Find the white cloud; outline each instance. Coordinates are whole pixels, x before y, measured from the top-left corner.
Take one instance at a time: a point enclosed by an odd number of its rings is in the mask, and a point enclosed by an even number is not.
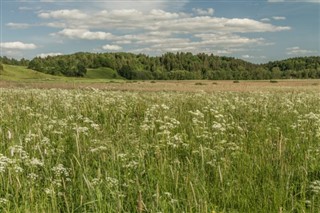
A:
[[[260,21],[267,22],[271,21],[270,18],[262,18],[264,19],[260,19]]]
[[[254,56],[246,54],[241,56],[241,57],[245,59],[264,59],[267,57],[265,56]]]
[[[67,37],[71,39],[78,39],[95,40],[106,40],[113,39],[114,37],[111,33],[101,32],[93,32],[83,29],[63,29],[63,30],[57,33],[57,35],[63,36]]]
[[[201,32],[227,32],[234,33],[239,32],[243,33],[256,32],[275,32],[279,31],[290,30],[290,27],[286,26],[277,26],[267,23],[260,22],[252,19],[243,18],[245,19],[236,18],[228,19],[230,18],[225,18],[211,17],[205,16],[203,17],[196,17],[176,19],[171,21],[158,22],[154,24],[153,29],[160,31],[165,30],[174,31],[178,31],[186,33]]]
[[[219,33],[221,34],[196,34],[195,37],[201,38],[204,45],[215,45],[234,46],[240,46],[246,44],[263,44],[264,40],[263,38],[253,38],[253,39],[245,37],[242,37],[238,35],[230,34],[225,34]]]
[[[199,8],[193,8],[192,11],[198,15],[211,16],[214,14],[214,9],[212,8],[208,8],[207,10]]]
[[[285,20],[286,18],[287,17],[279,16],[273,16],[272,18],[275,20]]]
[[[31,43],[25,43],[18,41],[14,42],[8,42],[0,43],[0,47],[5,49],[20,50],[28,50],[35,49],[38,47],[35,44]]]
[[[305,55],[310,54],[317,53],[317,51],[302,49],[300,47],[296,46],[295,47],[291,47],[286,49],[287,51],[286,53],[289,55]]]
[[[104,46],[104,50],[118,51],[124,49],[127,51],[141,51],[143,50],[152,54],[170,51],[211,52],[218,53],[227,52],[229,53],[240,47],[244,47],[249,48],[258,45],[268,45],[267,41],[261,37],[251,38],[239,33],[253,33],[276,32],[290,30],[290,26],[279,26],[261,21],[245,18],[228,18],[211,16],[214,12],[212,8],[204,9],[193,9],[193,13],[169,12],[159,8],[146,11],[132,8],[130,9],[104,9],[90,13],[80,10],[64,10],[50,11],[39,13],[38,16],[44,20],[43,25],[55,28],[61,28],[61,30],[51,35],[61,38],[91,40],[103,40],[111,43]],[[48,18],[56,20],[51,20],[46,22]]]
[[[255,57],[250,55],[249,55],[245,54],[247,55],[243,55],[240,57],[247,59],[251,59]]]
[[[31,27],[31,25],[26,23],[8,23],[5,25],[13,29],[26,29],[30,27]]]
[[[85,19],[88,17],[87,14],[84,13],[78,10],[74,9],[75,10],[60,10],[48,12],[43,12],[38,14],[39,17],[41,18],[50,19],[48,18],[59,19]]]
[[[37,57],[45,58],[49,56],[55,56],[64,55],[61,53],[40,53],[42,54],[38,54]]]
[[[122,47],[117,45],[112,45],[106,44],[108,45],[104,45],[102,48],[103,50],[116,51],[122,50]]]
[[[273,32],[289,30],[290,26],[277,26],[267,23],[245,18],[225,18],[205,16],[192,16],[192,14],[178,13],[172,13],[161,10],[152,10],[147,12],[143,12],[133,9],[124,9],[122,10],[113,10],[109,11],[105,10],[96,13],[90,16],[90,15],[77,10],[70,12],[52,11],[48,13],[42,13],[38,15],[43,18],[53,17],[58,18],[69,28],[77,28],[106,29],[110,30],[115,29],[135,30],[160,31],[165,31],[183,33],[206,32],[214,32],[218,31],[229,32],[240,32],[244,33],[255,32]]]

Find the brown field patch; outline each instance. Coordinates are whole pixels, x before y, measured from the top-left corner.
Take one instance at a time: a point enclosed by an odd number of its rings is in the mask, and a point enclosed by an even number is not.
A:
[[[239,83],[235,83],[234,81],[221,81],[199,80],[177,81],[138,81],[116,82],[97,83],[69,82],[22,82],[0,81],[0,88],[30,88],[49,89],[53,88],[68,89],[82,89],[91,88],[116,91],[146,91],[150,92],[155,91],[167,91],[190,92],[198,92],[202,91],[206,92],[227,91],[251,92],[256,91],[295,91],[299,90],[316,91],[320,91],[320,79],[314,80],[277,80],[276,82],[264,81],[239,81]]]

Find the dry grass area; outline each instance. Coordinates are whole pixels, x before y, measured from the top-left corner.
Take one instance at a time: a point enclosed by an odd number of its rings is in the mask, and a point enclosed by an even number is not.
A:
[[[218,81],[200,80],[178,81],[132,81],[96,83],[64,82],[22,82],[0,81],[0,88],[33,88],[48,89],[52,88],[71,89],[80,89],[93,88],[105,90],[120,91],[150,91],[148,92],[157,91],[167,91],[190,92],[196,92],[203,91],[207,92],[226,91],[237,91],[242,92],[280,90],[284,91],[301,90],[305,91],[306,90],[320,91],[320,79],[315,80],[280,80],[275,82],[265,81],[242,81],[238,82],[230,81]]]

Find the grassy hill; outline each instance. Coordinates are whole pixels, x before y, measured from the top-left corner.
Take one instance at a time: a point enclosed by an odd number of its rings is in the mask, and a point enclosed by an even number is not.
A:
[[[87,78],[94,79],[121,79],[122,77],[118,75],[118,73],[114,70],[110,68],[105,68],[101,67],[103,68],[92,69],[88,69],[85,77]]]
[[[20,80],[25,81],[29,81],[48,80],[56,80],[64,78],[64,77],[50,75],[35,71],[25,68],[27,67],[20,66],[6,65],[2,65],[4,66],[4,70],[1,72],[0,79],[1,80],[20,81]]]
[[[57,76],[47,74],[29,69],[23,66],[3,65],[4,69],[0,75],[0,80],[9,81],[32,82],[89,82],[107,82],[111,79],[117,79],[121,81],[121,77],[114,70],[107,68],[89,69],[86,76],[82,78],[71,77]]]

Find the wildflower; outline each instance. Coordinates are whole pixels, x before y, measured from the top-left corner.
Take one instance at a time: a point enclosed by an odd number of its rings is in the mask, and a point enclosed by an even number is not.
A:
[[[52,168],[52,170],[55,174],[57,176],[63,176],[68,177],[69,175],[68,169],[63,166],[62,164],[58,164],[58,165]]]
[[[23,168],[22,168],[19,166],[15,165],[14,167],[14,171],[18,173],[22,173],[23,172]]]
[[[7,133],[8,136],[7,136],[10,141],[12,138],[12,134],[9,129]]]
[[[8,203],[8,200],[4,198],[0,198],[0,206]]]
[[[315,194],[318,195],[316,194],[320,194],[320,180],[316,180],[312,182],[311,182],[310,186],[309,186],[311,191]]]
[[[31,173],[27,175],[28,179],[33,180],[31,181],[35,181],[38,177],[38,175],[34,173]]]
[[[4,172],[5,170],[9,165],[14,163],[14,161],[7,157],[1,154],[0,155],[0,173]]]
[[[91,181],[92,186],[96,186],[100,184],[102,181],[101,179],[97,178],[93,178]]]
[[[118,179],[110,177],[107,176],[105,179],[108,186],[111,187],[117,187],[118,185],[118,181],[119,183]]]
[[[54,195],[55,193],[53,189],[45,188],[44,190],[47,195]]]
[[[90,150],[92,153],[97,152],[103,151],[107,150],[107,147],[103,146],[98,146],[100,147],[90,149]]]
[[[41,168],[44,164],[44,163],[40,161],[40,160],[36,158],[32,158],[30,161],[30,164],[33,166],[41,166]]]

